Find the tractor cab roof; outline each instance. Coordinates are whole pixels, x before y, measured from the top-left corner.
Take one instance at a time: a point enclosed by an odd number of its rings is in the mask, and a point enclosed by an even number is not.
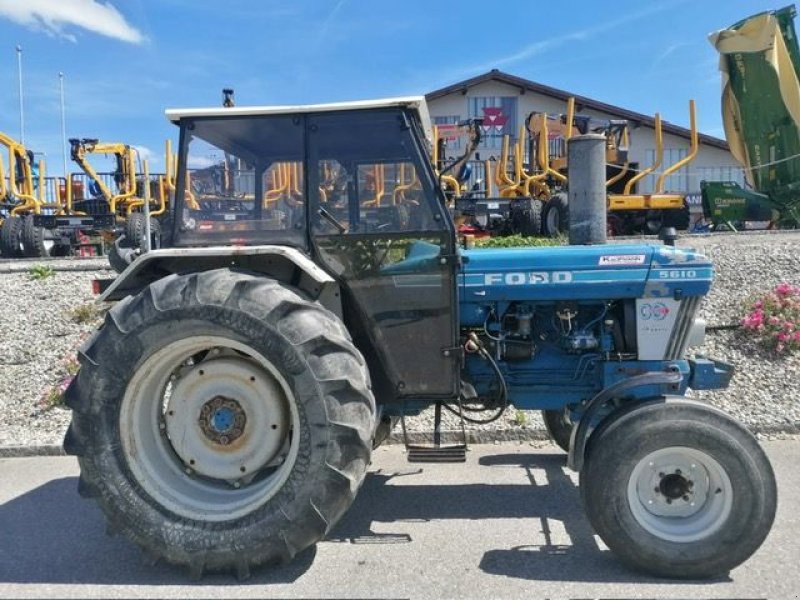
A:
[[[428,142],[433,140],[430,117],[424,95],[403,97],[306,105],[252,106],[220,107],[181,109],[168,109],[165,113],[168,120],[176,124],[183,118],[220,117],[245,117],[273,115],[302,114],[341,111],[352,111],[399,107],[416,111]]]

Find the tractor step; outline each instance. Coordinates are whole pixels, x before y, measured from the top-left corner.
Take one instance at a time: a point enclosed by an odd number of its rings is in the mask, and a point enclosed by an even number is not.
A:
[[[445,463],[465,462],[467,449],[465,424],[463,417],[463,411],[460,398],[458,402],[460,420],[461,442],[448,445],[441,445],[441,426],[442,402],[436,402],[434,410],[434,421],[433,444],[429,445],[417,445],[409,443],[405,421],[405,404],[401,416],[401,423],[408,462]]]
[[[465,443],[461,445],[457,445],[441,447],[407,446],[407,458],[408,462],[417,463],[450,463],[465,462],[467,447]]]

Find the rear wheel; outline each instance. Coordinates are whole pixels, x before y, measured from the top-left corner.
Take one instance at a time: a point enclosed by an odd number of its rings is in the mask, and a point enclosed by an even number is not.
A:
[[[563,194],[556,194],[544,203],[543,218],[543,233],[547,236],[554,237],[569,232],[569,209],[567,196]]]
[[[0,229],[0,250],[3,256],[8,258],[23,257],[21,242],[21,236],[23,223],[21,218],[17,216],[9,216],[4,219]]]
[[[598,534],[615,554],[628,565],[658,576],[681,578],[708,578],[724,574],[750,557],[765,539],[775,516],[777,497],[774,475],[766,455],[750,433],[727,415],[711,407],[685,399],[672,399],[637,406],[613,416],[592,435],[587,459],[581,472],[582,495],[588,517]]]
[[[127,219],[125,237],[134,248],[144,249],[144,243],[146,235],[145,229],[146,219],[144,213],[132,213]],[[160,248],[161,240],[161,232],[159,220],[151,217],[150,222],[151,231],[150,234],[150,249],[156,249]]]
[[[276,281],[224,270],[203,273],[168,277],[114,307],[92,344],[81,355],[81,370],[64,396],[74,415],[65,440],[65,450],[80,457],[80,492],[96,497],[111,527],[140,545],[150,557],[188,566],[196,577],[205,570],[233,570],[245,578],[251,566],[289,559],[324,536],[351,504],[369,466],[375,407],[365,363],[335,315]]]
[[[541,200],[534,198],[530,198],[524,206],[513,208],[510,215],[511,221],[512,233],[524,236],[537,236],[542,234],[542,214],[543,206]]]
[[[55,256],[60,254],[56,247],[56,241],[51,231],[43,227],[37,227],[34,222],[34,215],[30,214],[24,218],[20,237],[24,255],[27,257],[44,257]]]
[[[663,223],[664,227],[673,227],[679,231],[684,231],[688,230],[691,222],[691,216],[690,207],[687,201],[685,199],[683,205],[680,209],[675,209],[665,210],[664,213]]]
[[[643,223],[643,232],[646,234],[651,234],[653,235],[658,234],[665,225],[665,211],[661,210],[654,210],[656,209],[646,211]]]

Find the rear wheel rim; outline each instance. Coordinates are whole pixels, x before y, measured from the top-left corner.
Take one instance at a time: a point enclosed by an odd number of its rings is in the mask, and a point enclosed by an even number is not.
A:
[[[262,506],[280,490],[290,475],[297,458],[299,443],[299,417],[294,397],[283,377],[267,359],[246,344],[215,336],[196,336],[170,343],[153,354],[137,369],[126,390],[120,412],[120,434],[122,450],[133,477],[159,505],[182,517],[203,521],[228,521],[247,515]]]
[[[708,537],[720,529],[731,513],[733,501],[733,488],[728,474],[718,461],[703,451],[693,448],[675,446],[663,448],[650,453],[637,463],[630,475],[627,488],[628,505],[636,522],[649,533],[666,541],[682,543],[695,542]]]

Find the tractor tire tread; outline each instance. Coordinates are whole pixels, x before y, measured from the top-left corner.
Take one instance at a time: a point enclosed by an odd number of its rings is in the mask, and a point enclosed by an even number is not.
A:
[[[592,434],[580,478],[581,495],[589,521],[606,544],[622,562],[638,570],[660,577],[696,579],[722,576],[751,556],[764,541],[774,519],[777,503],[777,492],[773,470],[763,450],[750,432],[722,411],[700,402],[680,397],[660,399],[626,407],[606,419]],[[733,507],[726,524],[703,539],[688,543],[673,543],[654,536],[642,528],[631,515],[626,496],[628,470],[638,459],[659,446],[684,445],[699,448],[724,465],[734,490]]]
[[[23,256],[21,245],[21,238],[23,223],[22,218],[17,216],[8,216],[3,221],[2,226],[0,226],[0,254],[7,258],[17,258]]]
[[[108,521],[139,546],[148,556],[188,567],[191,577],[201,577],[205,571],[231,571],[241,578],[249,575],[250,567],[291,560],[294,555],[320,540],[350,506],[370,464],[375,405],[364,361],[333,313],[277,281],[225,269],[165,277],[134,296],[117,303],[108,313],[103,327],[81,350],[81,368],[64,395],[66,403],[72,410],[72,420],[65,441],[65,451],[79,457],[82,487],[95,496]],[[298,483],[291,496],[282,488],[270,501],[235,521],[209,522],[186,519],[153,507],[138,485],[125,478],[123,489],[118,488],[120,477],[129,475],[124,464],[109,467],[110,441],[97,431],[103,427],[102,416],[120,402],[133,364],[146,350],[135,337],[147,327],[160,326],[179,314],[181,319],[216,318],[223,327],[228,323],[220,312],[234,308],[237,322],[255,322],[281,333],[306,361],[291,359],[285,368],[311,374],[319,390],[300,412],[300,429],[327,428],[328,443],[301,444],[294,468],[318,468],[313,482]],[[319,397],[322,406],[311,405]],[[268,518],[272,528],[263,527]],[[146,513],[152,520],[139,518]]]

